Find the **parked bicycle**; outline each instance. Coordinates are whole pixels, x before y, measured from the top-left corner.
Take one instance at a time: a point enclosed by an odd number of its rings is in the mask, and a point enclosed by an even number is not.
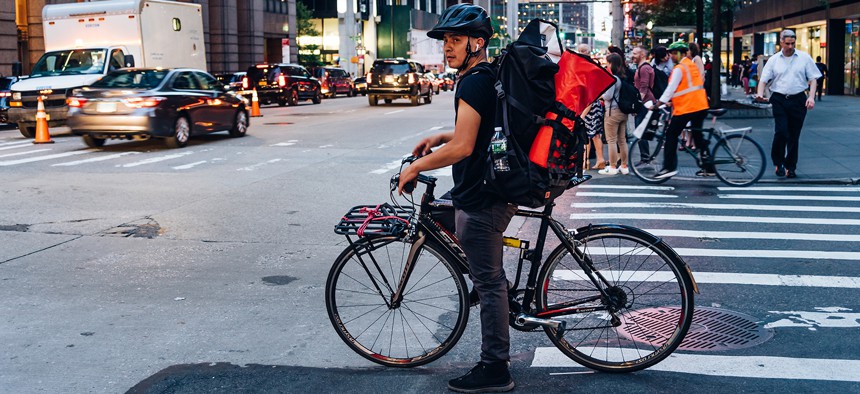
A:
[[[711,157],[717,177],[726,184],[732,186],[749,186],[758,181],[764,173],[766,165],[765,155],[761,146],[749,135],[752,131],[751,127],[727,130],[720,130],[713,127],[700,129],[689,128],[686,130],[701,130],[712,146]],[[629,158],[634,164],[631,168],[634,174],[646,183],[658,184],[666,181],[670,178],[654,178],[663,167],[663,149],[675,149],[676,147],[665,147],[665,135],[671,115],[667,108],[659,108],[661,126],[650,133],[646,131],[641,140],[635,139],[629,142]],[[691,148],[682,144],[683,150],[693,157],[699,167],[703,164],[697,152]],[[724,115],[728,111],[725,109],[707,110],[712,117],[712,124],[715,124],[717,117]]]
[[[529,240],[505,237],[504,245],[517,256],[516,274],[509,290],[510,326],[521,331],[534,331],[542,328],[556,347],[573,360],[592,369],[610,372],[631,372],[652,366],[669,356],[681,343],[691,324],[697,287],[689,267],[663,240],[637,228],[619,225],[589,225],[570,231],[552,217],[553,201],[540,210],[518,209],[517,216],[541,220],[534,248]],[[417,181],[426,187],[419,203],[407,197],[408,204],[400,205],[394,194],[400,173],[391,178],[391,203],[358,206],[351,209],[335,227],[335,233],[346,236],[349,244],[334,262],[326,282],[325,301],[330,320],[338,334],[351,349],[372,362],[392,367],[413,367],[434,361],[450,350],[460,338],[467,324],[470,305],[467,259],[453,233],[453,207],[450,201],[434,198],[436,178],[420,174]],[[543,261],[543,249],[550,229],[561,243]],[[569,189],[590,179],[588,175],[570,180]],[[531,265],[524,271],[526,261]]]

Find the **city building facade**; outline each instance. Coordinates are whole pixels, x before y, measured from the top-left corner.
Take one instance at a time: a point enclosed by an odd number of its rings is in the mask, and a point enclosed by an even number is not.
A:
[[[739,62],[744,56],[771,55],[779,50],[779,32],[785,29],[794,29],[797,34],[797,48],[808,53],[815,59],[819,55],[829,68],[829,76],[825,85],[826,93],[833,95],[860,95],[860,9],[860,0],[824,0],[816,1],[794,0],[744,0],[738,4],[733,33],[734,61]]]

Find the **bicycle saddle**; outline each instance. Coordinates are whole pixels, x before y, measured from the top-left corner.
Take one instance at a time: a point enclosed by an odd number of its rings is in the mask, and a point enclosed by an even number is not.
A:
[[[728,110],[724,108],[721,108],[717,109],[709,109],[707,114],[718,117],[723,115],[727,113],[729,111]]]

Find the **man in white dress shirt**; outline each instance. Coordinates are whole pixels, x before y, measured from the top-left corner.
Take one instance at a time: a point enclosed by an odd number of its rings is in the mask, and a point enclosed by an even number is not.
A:
[[[817,80],[821,75],[812,58],[806,53],[795,48],[796,34],[791,30],[785,30],[780,34],[781,51],[771,56],[761,71],[757,90],[756,101],[763,101],[763,95],[766,84],[772,92],[770,99],[775,123],[775,134],[772,146],[771,155],[777,177],[796,178],[800,134],[807,111],[813,109],[815,104],[814,99],[817,87]],[[809,96],[805,95],[808,88]]]

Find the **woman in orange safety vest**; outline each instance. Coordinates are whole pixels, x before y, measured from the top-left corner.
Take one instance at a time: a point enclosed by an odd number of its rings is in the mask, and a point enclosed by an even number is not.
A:
[[[708,141],[703,136],[701,131],[709,106],[707,96],[703,86],[703,77],[694,62],[685,56],[688,50],[687,44],[681,41],[669,45],[668,50],[675,64],[666,89],[664,93],[657,101],[656,106],[671,102],[673,108],[672,117],[666,132],[666,143],[664,149],[664,166],[654,177],[658,179],[668,178],[677,174],[677,148],[679,136],[688,123],[691,125],[695,145],[699,150],[703,165],[696,175],[701,176],[712,176],[714,172],[708,148]]]

